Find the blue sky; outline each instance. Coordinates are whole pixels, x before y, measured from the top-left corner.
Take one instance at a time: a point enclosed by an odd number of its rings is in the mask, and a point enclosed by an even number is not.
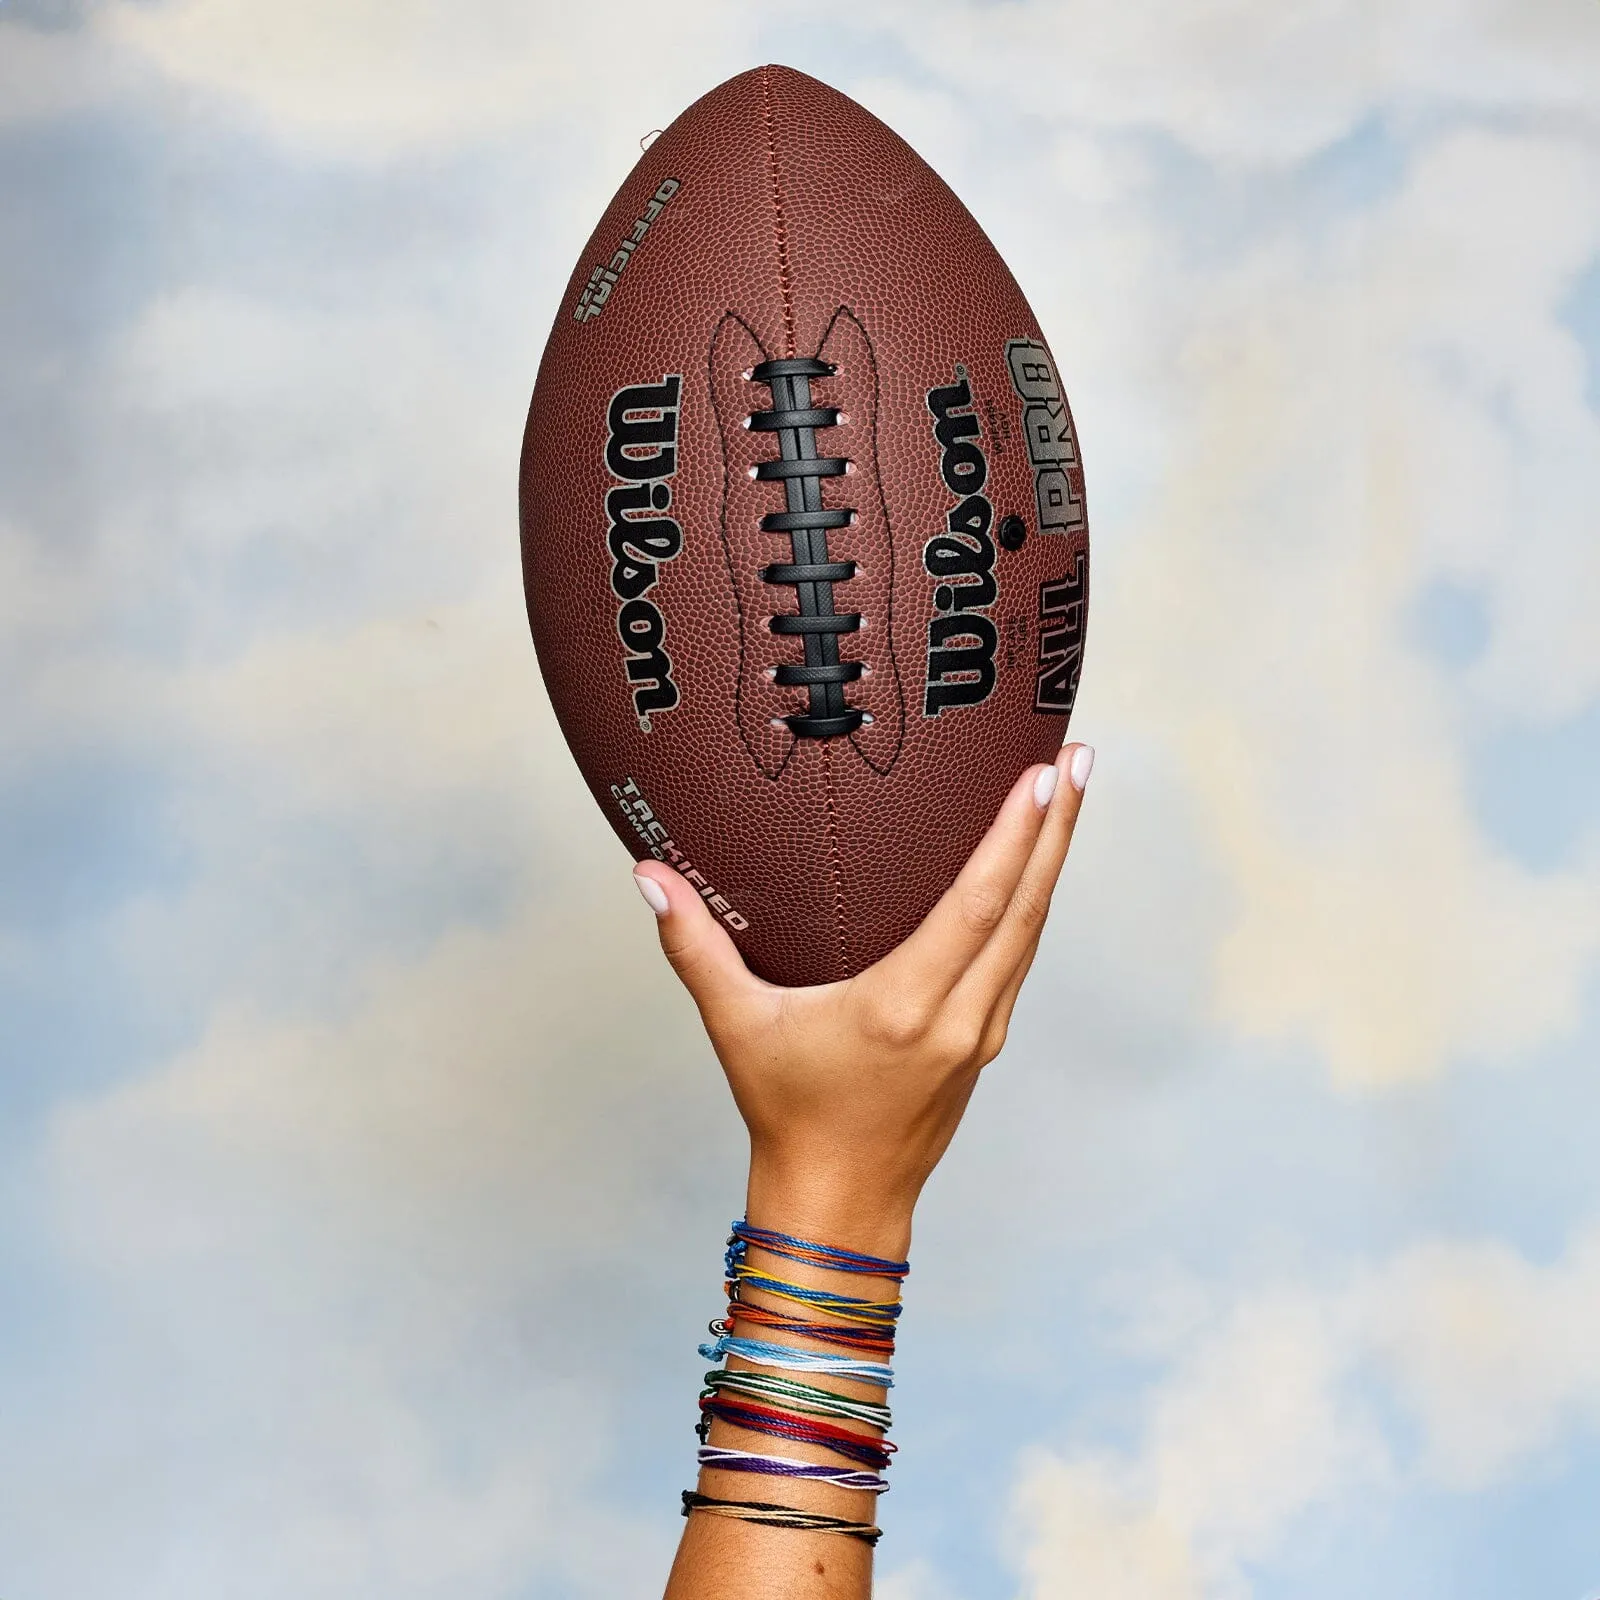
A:
[[[1090,809],[1015,1030],[920,1213],[879,1590],[889,1600],[1249,1600],[1600,1594],[1600,1185],[1589,1149],[1600,1108],[1600,123],[1600,12],[1579,0],[1286,7],[945,0],[814,7],[803,26],[711,0],[592,14],[501,0],[8,2],[0,14],[0,658],[0,1494],[0,1593],[57,1596],[539,1597],[647,1592],[662,1578],[691,1457],[696,1335],[715,1308],[720,1238],[741,1191],[739,1130],[707,1050],[543,701],[521,608],[513,465],[538,353],[571,261],[644,135],[729,73],[772,58],[818,73],[883,115],[947,175],[1009,259],[1049,334],[1080,420],[1095,541],[1094,620],[1076,730],[1101,750]]]

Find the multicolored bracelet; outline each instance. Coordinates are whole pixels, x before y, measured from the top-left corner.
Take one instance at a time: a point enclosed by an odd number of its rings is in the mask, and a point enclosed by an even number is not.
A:
[[[860,1523],[770,1503],[721,1500],[687,1490],[682,1493],[683,1516],[687,1517],[697,1511],[799,1531],[812,1531],[845,1535],[875,1546],[883,1531],[872,1524]]]
[[[843,1489],[879,1494],[887,1492],[891,1485],[878,1473],[806,1462],[795,1458],[774,1456],[705,1444],[698,1451],[698,1464],[703,1468],[751,1473],[821,1482]]]
[[[740,1369],[719,1368],[705,1374],[705,1393],[734,1393],[783,1405],[785,1409],[803,1414],[860,1422],[886,1432],[893,1423],[888,1405],[859,1400],[809,1384],[769,1374]]]
[[[711,1419],[719,1420],[748,1431],[820,1446],[864,1466],[880,1471],[886,1468],[897,1447],[885,1439],[872,1439],[851,1430],[757,1404],[703,1396],[699,1403],[702,1414],[700,1429],[702,1443],[707,1443]]]
[[[901,1314],[901,1300],[877,1301],[839,1294],[832,1291],[779,1278],[740,1263],[734,1266],[728,1280],[729,1300],[738,1301],[742,1298],[740,1290],[746,1287],[813,1307],[837,1317],[841,1320],[892,1328]]]
[[[803,1350],[790,1346],[724,1335],[714,1342],[698,1345],[699,1354],[709,1361],[717,1361],[730,1354],[757,1364],[786,1370],[818,1373],[857,1381],[885,1388],[893,1387],[893,1369],[886,1364],[863,1361],[848,1357]]]
[[[886,1355],[893,1355],[895,1339],[893,1329],[881,1330],[864,1325],[852,1326],[815,1322],[748,1301],[734,1301],[729,1304],[727,1316],[708,1325],[708,1331],[719,1337],[732,1332],[736,1321],[778,1332],[794,1334],[820,1342],[873,1351]]]
[[[747,1253],[753,1248],[812,1269],[885,1279],[897,1286],[909,1272],[909,1264],[818,1243],[735,1220],[725,1256],[728,1316],[709,1325],[715,1341],[698,1346],[710,1362],[731,1356],[769,1371],[722,1367],[707,1373],[699,1402],[700,1466],[824,1483],[840,1489],[879,1494],[889,1487],[882,1475],[897,1447],[885,1437],[892,1419],[889,1406],[781,1375],[786,1372],[820,1375],[887,1389],[895,1382],[890,1362],[865,1357],[892,1357],[901,1301],[843,1294],[751,1267]],[[882,1533],[876,1526],[767,1502],[725,1500],[685,1490],[682,1513],[700,1511],[778,1527],[844,1534],[874,1545]],[[729,1427],[819,1448],[856,1465],[843,1466],[711,1445],[709,1431],[718,1420]],[[740,1324],[854,1352],[842,1354],[743,1336]],[[747,1299],[751,1292],[795,1304],[795,1312]],[[877,1438],[838,1423],[852,1423],[876,1430]]]
[[[734,1266],[745,1259],[747,1247],[753,1245],[771,1254],[827,1270],[901,1280],[910,1273],[909,1262],[889,1260],[800,1239],[794,1236],[756,1226],[743,1219],[733,1221],[725,1259],[729,1276],[733,1275]]]

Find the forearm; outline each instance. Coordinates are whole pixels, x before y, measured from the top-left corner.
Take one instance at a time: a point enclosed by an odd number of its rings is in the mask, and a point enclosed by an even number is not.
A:
[[[845,1534],[769,1526],[699,1511],[689,1517],[667,1589],[667,1600],[865,1600],[871,1590],[872,1548],[865,1540]],[[912,1200],[837,1172],[777,1172],[759,1162],[752,1165],[745,1218],[758,1227],[869,1256],[903,1260],[910,1242]],[[739,1458],[741,1471],[709,1466],[700,1472],[696,1490],[714,1500],[778,1504],[864,1526],[876,1523],[878,1494],[814,1479],[749,1470],[753,1463]],[[888,1350],[848,1347],[798,1331],[808,1324],[848,1329],[852,1322],[746,1286],[739,1301],[750,1310],[734,1319],[731,1335],[833,1360],[854,1358],[873,1364],[888,1363]],[[864,1451],[846,1441],[841,1450],[740,1427],[720,1417],[712,1421],[708,1443],[714,1447],[872,1478],[877,1471],[860,1457],[882,1442],[883,1429],[858,1419],[816,1419],[859,1438]],[[899,1294],[895,1279],[840,1272],[775,1256],[751,1245],[745,1257],[751,1268],[806,1289],[871,1301],[893,1301]],[[821,1372],[798,1372],[728,1355],[727,1370],[755,1374],[754,1383],[797,1383],[873,1407],[886,1404],[890,1392],[882,1385]],[[762,1410],[785,1410],[786,1401],[757,1398]]]
[[[746,1221],[760,1231],[730,1263],[736,1290],[733,1318],[711,1355],[728,1361],[710,1378],[700,1406],[711,1422],[698,1489],[667,1591],[668,1600],[868,1600],[877,1505],[892,1447],[885,1437],[898,1296],[917,1195],[951,1140],[983,1066],[999,1052],[1016,995],[1033,956],[1092,762],[1091,750],[1069,745],[1053,765],[1024,772],[980,847],[918,929],[891,954],[854,978],[808,988],[778,989],[748,973],[729,934],[690,886],[659,862],[641,864],[635,875],[659,922],[663,949],[694,996],[752,1141]]]

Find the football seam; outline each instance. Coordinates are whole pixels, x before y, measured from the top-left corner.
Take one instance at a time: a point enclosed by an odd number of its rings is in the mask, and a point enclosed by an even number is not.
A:
[[[770,71],[764,66],[761,71],[764,126],[768,160],[768,171],[775,215],[775,238],[786,340],[786,356],[794,358],[797,348],[792,299],[792,287],[788,254],[787,232],[780,187],[770,86]]]
[[[763,111],[775,224],[775,236],[788,358],[794,358],[797,347],[785,220],[777,158],[769,69],[761,68]],[[844,925],[842,867],[838,838],[836,799],[830,741],[825,739],[822,743],[824,788],[828,826],[829,862],[834,891],[835,933],[842,976],[850,971]]]

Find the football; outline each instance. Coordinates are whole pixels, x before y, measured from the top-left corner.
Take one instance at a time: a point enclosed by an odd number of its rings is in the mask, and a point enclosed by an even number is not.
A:
[[[729,80],[691,106],[647,148],[594,231],[571,277],[541,361],[523,442],[519,500],[526,599],[537,656],[560,726],[597,801],[632,854],[671,862],[729,929],[753,972],[780,984],[813,984],[852,976],[904,939],[950,883],[1025,766],[1051,760],[1064,739],[1081,668],[1087,601],[1087,525],[1081,457],[1059,369],[1018,285],[973,216],[907,143],[850,98],[797,71],[766,65]]]

